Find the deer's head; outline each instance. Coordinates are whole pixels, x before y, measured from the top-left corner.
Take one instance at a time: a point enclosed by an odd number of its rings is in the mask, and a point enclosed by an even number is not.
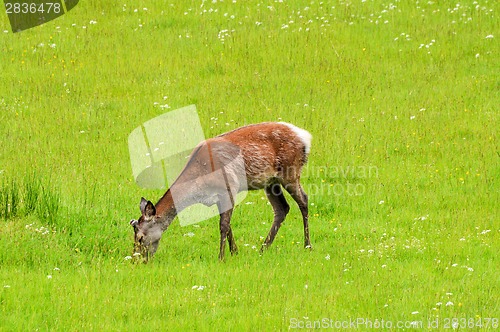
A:
[[[157,249],[160,241],[163,230],[160,222],[157,221],[155,206],[149,201],[143,198],[142,198],[140,203],[141,217],[137,220],[131,220],[130,223],[134,229],[134,255],[140,254],[145,261],[147,261],[149,257],[153,256]]]

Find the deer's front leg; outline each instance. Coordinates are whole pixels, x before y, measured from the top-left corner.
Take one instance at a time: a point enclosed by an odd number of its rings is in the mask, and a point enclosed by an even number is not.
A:
[[[232,213],[232,208],[230,210],[220,213],[220,246],[219,259],[224,261],[225,256],[225,252],[226,240],[229,236],[230,247],[232,253],[235,248],[234,237],[233,239],[230,225],[230,221]]]

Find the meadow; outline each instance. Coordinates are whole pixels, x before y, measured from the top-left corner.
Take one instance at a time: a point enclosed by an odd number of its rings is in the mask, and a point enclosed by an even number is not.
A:
[[[0,331],[60,330],[64,331],[207,330],[263,331],[303,329],[487,330],[499,328],[500,312],[500,236],[499,59],[500,4],[496,1],[348,1],[288,0],[108,1],[82,1],[64,16],[40,26],[12,34],[6,14],[0,14]],[[168,229],[153,260],[147,264],[132,264],[133,233],[128,220],[139,217],[139,203],[142,196],[156,202],[165,191],[139,188],[133,179],[127,142],[129,133],[144,122],[172,110],[195,104],[207,138],[247,124],[265,121],[287,121],[308,130],[313,136],[312,150],[301,180],[309,196],[312,251],[303,249],[303,229],[298,208],[287,195],[292,209],[272,246],[261,255],[258,250],[271,225],[273,214],[263,192],[251,192],[233,213],[232,226],[240,253],[218,262],[218,217],[183,228],[176,221]]]

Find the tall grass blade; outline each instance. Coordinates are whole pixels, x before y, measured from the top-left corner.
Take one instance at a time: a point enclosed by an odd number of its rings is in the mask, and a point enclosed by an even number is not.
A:
[[[39,179],[33,174],[26,178],[24,185],[24,214],[29,215],[35,212],[37,207],[38,201],[40,197],[41,191],[41,184]]]

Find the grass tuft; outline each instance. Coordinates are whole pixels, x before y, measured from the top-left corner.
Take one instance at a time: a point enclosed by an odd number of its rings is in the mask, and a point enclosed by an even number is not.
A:
[[[53,189],[48,185],[41,187],[38,203],[35,210],[39,218],[44,221],[53,226],[58,226],[58,214],[60,210],[61,197],[58,192]]]
[[[30,215],[36,211],[39,199],[41,195],[42,186],[39,177],[35,176],[37,175],[33,173],[25,177],[24,184],[24,202],[23,200],[24,214],[26,215]]]

